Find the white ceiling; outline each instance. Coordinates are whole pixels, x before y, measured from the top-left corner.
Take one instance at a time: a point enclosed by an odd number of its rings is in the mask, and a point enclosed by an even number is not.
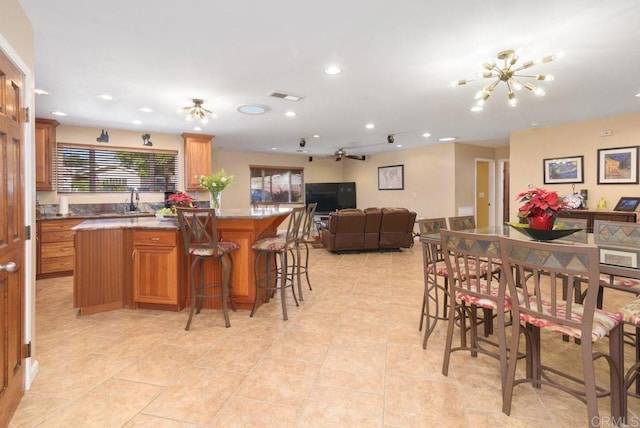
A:
[[[385,142],[389,133],[405,149],[436,143],[440,136],[455,136],[462,142],[493,146],[506,145],[510,131],[530,128],[640,111],[640,44],[640,2],[636,0],[439,1],[413,0],[325,0],[318,2],[295,0],[192,0],[183,2],[163,0],[19,0],[34,26],[36,55],[35,74],[36,86],[51,93],[36,98],[36,116],[52,118],[51,111],[62,110],[69,115],[58,119],[61,123],[99,128],[136,130],[143,134],[196,132],[176,111],[198,97],[218,115],[201,132],[215,135],[214,145],[228,150],[297,153],[300,138],[306,138],[306,155],[329,155],[344,146],[350,154],[367,154],[398,149]],[[449,81],[475,76],[482,71],[481,64],[505,49],[521,49],[521,62],[561,51],[567,55],[560,60],[530,68],[531,74],[553,73],[554,82],[539,82],[548,94],[539,98],[524,90],[518,93],[519,106],[511,108],[502,82],[481,113],[470,113],[474,95],[487,81],[451,88]],[[263,104],[271,109],[265,115],[251,116],[238,113],[236,107],[243,104]],[[293,102],[266,96],[273,91],[285,91],[305,96],[301,101]],[[344,70],[340,76],[328,76],[322,71],[334,63]],[[117,97],[115,101],[103,101],[96,97],[105,92]],[[137,111],[143,105],[153,108],[153,114]],[[296,111],[297,118],[284,117],[287,110]],[[377,125],[372,131],[364,128],[369,121]],[[427,139],[420,136],[426,131],[433,135]],[[132,119],[144,122],[133,126]]]

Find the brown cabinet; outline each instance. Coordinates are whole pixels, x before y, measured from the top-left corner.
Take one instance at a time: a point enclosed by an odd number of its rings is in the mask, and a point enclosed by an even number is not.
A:
[[[185,177],[185,188],[187,191],[192,190],[202,190],[198,181],[198,177],[202,175],[211,175],[212,150],[212,146],[211,142],[214,137],[213,135],[207,135],[183,133],[182,136],[184,140]]]
[[[133,301],[136,308],[148,304],[161,305],[169,309],[180,310],[184,305],[181,298],[182,293],[179,269],[181,254],[179,250],[177,231],[171,230],[149,229],[145,230],[134,230],[133,235]]]
[[[61,220],[39,221],[37,227],[37,279],[60,276],[65,276],[72,275],[75,267],[75,259],[74,232],[70,229],[83,221],[81,220],[67,220]]]
[[[36,190],[53,190],[53,153],[55,149],[56,137],[56,127],[60,124],[55,120],[37,118],[35,124],[35,162]]]
[[[593,233],[594,220],[599,220],[623,222],[637,222],[637,212],[608,211],[596,210],[566,210],[559,212],[558,217],[562,218],[583,219],[587,219],[587,233]]]

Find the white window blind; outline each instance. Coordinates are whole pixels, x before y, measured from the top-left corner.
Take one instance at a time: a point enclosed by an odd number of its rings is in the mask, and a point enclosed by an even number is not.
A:
[[[170,151],[112,147],[81,145],[65,143],[58,143],[56,151],[56,186],[59,193],[73,192],[124,192],[136,187],[139,191],[151,192],[176,191],[178,178],[178,151]]]

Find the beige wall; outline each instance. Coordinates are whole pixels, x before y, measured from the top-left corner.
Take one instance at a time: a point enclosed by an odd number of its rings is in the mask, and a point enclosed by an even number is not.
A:
[[[221,207],[237,208],[250,206],[250,165],[298,167],[304,168],[304,182],[338,182],[343,181],[343,166],[341,162],[335,162],[333,158],[321,158],[315,157],[310,163],[307,156],[278,154],[253,153],[222,150],[214,150],[212,163],[213,171],[217,171],[223,168],[228,173],[234,175],[234,181],[223,193]]]
[[[511,201],[519,193],[525,190],[529,184],[557,191],[563,196],[573,193],[571,184],[543,184],[543,159],[549,158],[584,155],[584,183],[575,185],[576,191],[580,189],[589,189],[589,208],[595,209],[598,200],[603,197],[607,200],[607,209],[612,209],[621,196],[640,196],[640,186],[636,184],[632,185],[597,185],[597,149],[640,145],[640,113],[627,114],[549,127],[516,132],[512,133],[510,141],[511,181]],[[516,219],[518,202],[511,205],[511,220]],[[612,131],[612,135],[605,137],[600,136],[602,131]]]
[[[363,162],[345,159],[345,170],[344,181],[356,181],[357,203],[358,208],[375,207],[405,207],[416,212],[419,217],[436,217],[453,215],[455,208],[455,186],[454,179],[455,163],[454,144],[441,144],[420,148],[373,155]],[[378,190],[378,167],[404,164],[404,190]]]
[[[16,52],[28,67],[33,71],[34,65],[34,36],[32,26],[18,2],[14,0],[0,0],[0,34],[10,45]]]
[[[466,144],[450,143],[372,155],[365,162],[348,159],[337,162],[331,157],[326,158],[316,157],[310,163],[307,156],[264,153],[241,152],[213,149],[212,171],[224,168],[226,172],[235,176],[233,184],[224,191],[221,205],[226,208],[243,208],[249,205],[250,165],[304,167],[305,182],[325,182],[356,181],[357,207],[364,208],[373,206],[404,207],[416,211],[419,217],[435,217],[456,215],[458,206],[473,205],[475,158],[494,159],[495,149]],[[96,128],[62,125],[57,128],[57,141],[70,143],[119,147],[142,147],[141,132],[108,129],[110,140],[107,144],[94,142],[102,129]],[[404,191],[378,190],[378,166],[404,165]],[[69,194],[70,203],[124,202],[129,195],[125,193],[98,193],[94,194]],[[178,135],[151,133],[151,140],[157,149],[178,150],[180,159],[183,159],[183,139]],[[46,192],[38,192],[40,204],[58,204],[57,191]],[[157,193],[141,193],[141,202],[162,202],[163,194]],[[184,165],[181,161],[178,188],[184,190]],[[190,193],[200,200],[207,200],[208,196],[204,191]]]

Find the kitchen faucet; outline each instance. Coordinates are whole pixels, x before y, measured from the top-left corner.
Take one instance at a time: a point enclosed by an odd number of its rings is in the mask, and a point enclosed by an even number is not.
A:
[[[134,187],[130,189],[131,191],[129,207],[129,211],[136,211],[138,210],[139,202],[140,198],[139,197],[138,189]],[[134,204],[134,191],[135,193],[135,198],[136,202]]]

